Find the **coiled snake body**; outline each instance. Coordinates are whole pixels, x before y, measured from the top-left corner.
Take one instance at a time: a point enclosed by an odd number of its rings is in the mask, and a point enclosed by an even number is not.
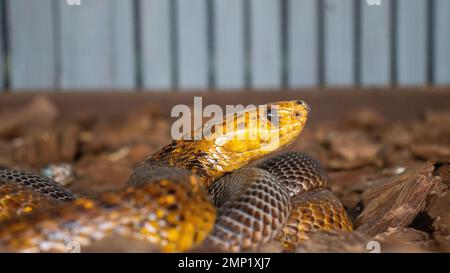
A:
[[[66,252],[68,243],[75,241],[84,246],[108,236],[120,236],[149,242],[168,252],[189,250],[197,246],[203,246],[220,251],[251,251],[275,239],[280,241],[288,248],[307,238],[308,232],[321,229],[351,230],[352,226],[340,202],[328,189],[328,180],[325,172],[318,161],[303,153],[288,153],[269,159],[252,168],[246,165],[291,143],[301,132],[307,120],[309,108],[303,101],[287,101],[245,110],[225,117],[223,121],[210,123],[192,133],[194,140],[175,140],[142,162],[135,170],[124,189],[102,193],[95,199],[79,197],[50,180],[27,172],[0,168],[0,247],[9,251],[32,252]],[[194,138],[201,133],[203,138]]]

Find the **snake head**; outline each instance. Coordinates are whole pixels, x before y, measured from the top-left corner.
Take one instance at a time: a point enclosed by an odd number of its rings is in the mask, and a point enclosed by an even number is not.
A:
[[[209,149],[227,162],[227,164],[216,166],[227,172],[232,171],[245,165],[252,161],[270,153],[280,149],[291,143],[299,136],[305,125],[310,111],[308,106],[304,101],[299,100],[283,101],[271,103],[252,108],[226,116],[223,123],[214,125],[221,129],[219,134],[216,133],[212,141],[214,149]]]
[[[267,104],[265,115],[267,122],[267,126],[262,128],[260,123],[259,133],[261,141],[261,150],[269,152],[272,152],[284,147],[292,142],[299,136],[305,125],[310,111],[308,106],[303,100],[294,100],[290,101],[284,101]],[[262,115],[261,119],[265,119]]]
[[[308,116],[310,112],[310,108],[304,101],[300,100],[294,100],[292,101],[286,101],[273,103],[269,104],[271,108],[275,107],[278,108],[279,123],[279,127],[281,131],[281,135],[283,136],[286,129],[286,133],[293,133],[293,137],[289,138],[292,142],[300,133],[303,129],[307,121]]]
[[[166,146],[148,158],[142,168],[147,169],[148,166],[156,163],[190,170],[209,182],[221,176],[225,173],[233,171],[253,161],[282,148],[294,141],[302,131],[308,118],[309,108],[306,103],[300,100],[291,100],[271,103],[259,106],[247,107],[225,116],[221,119],[208,122],[203,127],[196,130],[194,135],[198,134],[202,136],[199,140],[177,140]]]

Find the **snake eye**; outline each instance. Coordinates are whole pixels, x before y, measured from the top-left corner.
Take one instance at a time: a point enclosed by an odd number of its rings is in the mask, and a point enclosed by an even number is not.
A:
[[[266,117],[268,121],[272,121],[276,114],[274,109],[270,106],[269,105],[266,111]]]

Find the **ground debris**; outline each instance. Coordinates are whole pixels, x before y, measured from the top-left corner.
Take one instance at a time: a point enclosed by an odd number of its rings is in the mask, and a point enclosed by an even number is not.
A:
[[[25,106],[12,112],[7,112],[0,115],[0,138],[4,137],[7,138],[12,138],[18,135],[25,133],[30,129],[35,128],[48,128],[54,124],[58,115],[58,109],[46,96],[36,96]]]
[[[405,227],[409,225],[420,211],[424,209],[428,195],[440,178],[433,174],[435,167],[433,162],[427,162],[416,167],[410,168],[399,174],[389,178],[384,178],[374,182],[372,186],[367,188],[363,194],[363,200],[365,208],[356,220],[355,225],[358,231],[371,236],[374,236],[385,231],[390,227]]]
[[[320,232],[315,232],[309,235],[309,240],[306,240],[298,244],[293,252],[300,253],[311,253],[309,252],[318,253],[368,253],[372,251],[371,246],[369,243],[372,240],[367,236],[357,232],[345,232],[323,231],[318,231]]]
[[[107,237],[99,241],[97,241],[88,246],[84,247],[82,245],[79,249],[79,252],[86,253],[146,253],[162,252],[155,244],[150,244],[146,242],[124,237],[117,236],[115,237]]]
[[[381,252],[436,252],[438,248],[436,241],[432,239],[430,235],[424,232],[411,228],[388,228],[386,231],[376,236],[373,240],[380,242],[381,248]]]
[[[324,137],[323,141],[324,145],[328,146],[330,150],[330,157],[326,164],[330,169],[352,169],[369,165],[381,165],[380,157],[379,154],[381,151],[382,146],[374,141],[366,132],[358,130],[347,131],[329,131]]]
[[[428,160],[443,160],[450,161],[450,145],[436,144],[417,144],[411,146],[411,152],[416,156],[423,159]]]

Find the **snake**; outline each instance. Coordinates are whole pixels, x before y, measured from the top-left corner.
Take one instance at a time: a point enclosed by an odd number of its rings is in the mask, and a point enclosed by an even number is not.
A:
[[[13,252],[65,252],[72,241],[84,246],[109,237],[116,236],[147,242],[163,252],[183,252],[203,247],[217,251],[232,252],[255,251],[267,243],[278,241],[287,251],[307,238],[310,233],[319,230],[331,230],[352,231],[352,224],[340,200],[331,192],[328,176],[320,162],[307,153],[299,152],[283,153],[258,162],[257,161],[285,147],[298,138],[306,123],[310,110],[309,106],[302,100],[276,102],[248,108],[226,115],[221,120],[213,120],[187,134],[185,138],[174,140],[145,159],[136,167],[123,188],[100,193],[95,198],[78,196],[49,178],[26,171],[0,167],[0,249]]]

